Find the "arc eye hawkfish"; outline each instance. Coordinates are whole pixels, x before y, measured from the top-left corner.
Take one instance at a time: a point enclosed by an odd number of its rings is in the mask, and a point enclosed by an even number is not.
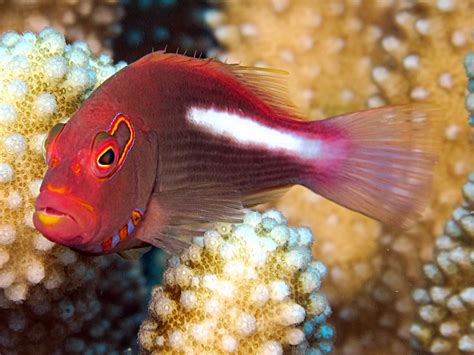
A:
[[[108,80],[87,99],[65,126],[55,126],[48,139],[47,154],[58,159],[47,171],[36,206],[35,225],[47,238],[86,253],[98,254],[122,251],[148,245],[176,251],[186,246],[192,237],[207,229],[212,221],[231,223],[241,220],[243,207],[253,206],[278,197],[291,185],[300,184],[337,203],[392,225],[404,225],[421,211],[428,196],[435,159],[432,129],[437,113],[428,107],[403,105],[382,107],[338,116],[319,121],[305,121],[285,95],[280,83],[281,71],[224,64],[215,60],[190,58],[175,54],[155,52],[126,67]],[[55,211],[54,224],[50,216]]]

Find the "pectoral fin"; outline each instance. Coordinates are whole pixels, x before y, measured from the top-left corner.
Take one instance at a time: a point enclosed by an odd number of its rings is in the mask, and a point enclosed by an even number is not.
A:
[[[230,185],[220,184],[203,184],[153,193],[143,220],[134,233],[136,238],[155,246],[171,252],[179,252],[188,246],[194,236],[200,236],[217,222],[234,223],[241,221],[244,216],[241,193]]]
[[[137,260],[141,258],[144,254],[151,250],[152,246],[147,246],[149,247],[144,247],[126,250],[116,253],[118,254],[124,259],[133,260]]]

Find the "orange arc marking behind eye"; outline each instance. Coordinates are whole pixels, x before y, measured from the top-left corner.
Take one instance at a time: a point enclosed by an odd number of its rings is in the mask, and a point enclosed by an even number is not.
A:
[[[130,135],[129,139],[125,145],[122,153],[115,168],[115,172],[119,170],[121,166],[124,162],[129,152],[133,146],[135,139],[135,132],[133,126],[130,121],[128,117],[120,113],[114,118],[108,131],[112,136],[118,129],[120,123],[124,123],[128,127]]]

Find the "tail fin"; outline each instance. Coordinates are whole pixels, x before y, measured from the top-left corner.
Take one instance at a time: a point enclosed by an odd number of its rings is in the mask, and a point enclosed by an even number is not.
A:
[[[328,154],[323,154],[324,158],[316,160],[309,187],[316,192],[337,203],[393,226],[405,226],[418,217],[429,198],[434,166],[436,159],[435,149],[436,145],[435,135],[436,111],[425,107],[404,105],[378,108],[347,114],[312,123],[316,134],[325,136],[328,143]]]

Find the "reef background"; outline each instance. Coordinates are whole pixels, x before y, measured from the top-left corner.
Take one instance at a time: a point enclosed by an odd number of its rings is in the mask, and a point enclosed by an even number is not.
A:
[[[208,56],[249,65],[266,66],[289,70],[290,95],[311,120],[353,110],[393,103],[429,101],[438,105],[447,113],[441,125],[441,155],[431,205],[415,226],[404,232],[385,229],[378,223],[328,202],[300,188],[295,188],[275,205],[289,217],[290,225],[309,225],[318,240],[314,254],[328,265],[329,272],[322,288],[334,309],[331,321],[336,330],[336,354],[397,354],[409,352],[410,343],[429,351],[449,352],[444,337],[450,342],[472,334],[474,328],[441,328],[452,316],[438,308],[425,307],[433,302],[438,306],[456,293],[462,294],[458,281],[443,297],[439,280],[424,265],[439,264],[440,242],[467,229],[459,226],[460,215],[449,219],[452,212],[462,201],[461,187],[474,167],[471,129],[468,124],[466,109],[472,102],[465,101],[466,87],[473,88],[472,79],[468,82],[463,66],[464,55],[474,48],[470,35],[474,25],[474,1],[446,0],[425,2],[404,0],[344,1],[277,0],[212,2],[187,0],[133,1],[0,1],[0,30],[38,31],[46,25],[54,26],[64,33],[68,41],[83,39],[91,46],[92,53],[108,52],[115,60],[132,61],[153,50],[165,49]],[[12,338],[11,333],[27,334],[37,323],[23,305],[18,305],[1,314],[0,339]],[[145,277],[140,276],[139,284],[155,285],[160,281],[164,266],[164,254],[154,250],[142,259]],[[98,301],[105,308],[124,304],[121,293],[107,295],[108,285],[89,280],[79,282],[78,295],[94,292],[103,297]],[[142,289],[133,297],[135,306],[122,308],[134,319],[134,328],[146,316],[136,310],[146,305],[145,296],[151,293]],[[70,352],[94,348],[81,331],[89,326],[81,320],[74,339],[65,349]],[[141,274],[140,266],[119,260],[106,260],[87,266],[99,273],[111,269],[110,263],[133,269],[131,275]],[[110,320],[104,331],[94,338],[104,340],[118,352],[128,346],[104,338],[114,322]],[[112,311],[102,314],[97,311],[95,321],[111,319]],[[470,261],[462,267],[454,268],[459,272],[472,272],[473,266]],[[430,334],[420,332],[416,325],[427,323]],[[82,261],[81,257],[66,268],[76,270]],[[443,256],[450,262],[459,264],[459,256]],[[127,344],[134,345],[135,332],[131,330]],[[467,298],[462,302],[472,315],[472,306]],[[18,250],[26,255],[31,255],[26,244]],[[53,265],[58,264],[61,253],[55,251]],[[447,274],[449,288],[451,278],[458,279],[457,273]],[[462,290],[474,286],[473,282],[463,285]]]

